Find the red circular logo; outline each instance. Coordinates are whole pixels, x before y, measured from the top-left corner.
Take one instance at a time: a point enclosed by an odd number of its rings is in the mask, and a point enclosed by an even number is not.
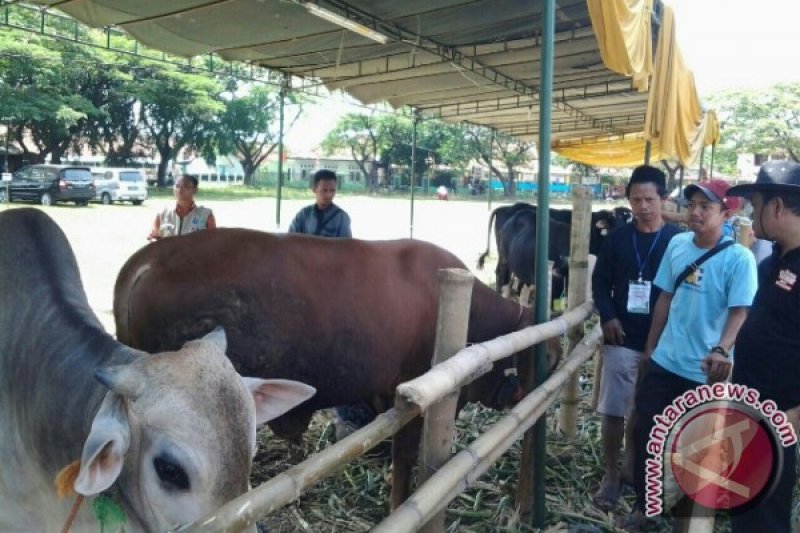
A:
[[[778,460],[774,438],[756,416],[737,406],[727,403],[707,405],[691,413],[676,432],[670,448],[671,468],[677,483],[684,493],[697,503],[711,509],[735,509],[750,502],[771,488],[771,480]]]

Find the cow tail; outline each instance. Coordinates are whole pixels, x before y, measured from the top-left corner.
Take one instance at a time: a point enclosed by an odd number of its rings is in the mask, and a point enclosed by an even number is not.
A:
[[[491,236],[492,227],[496,214],[496,209],[492,211],[490,217],[487,232],[487,243],[485,252],[479,256],[477,264],[478,269],[483,269],[485,261],[488,256],[490,252]]]

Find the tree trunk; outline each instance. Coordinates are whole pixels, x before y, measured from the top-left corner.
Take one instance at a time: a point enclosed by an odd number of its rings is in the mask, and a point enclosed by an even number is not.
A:
[[[257,167],[254,162],[251,158],[247,158],[241,162],[244,174],[244,185],[250,187],[254,186],[254,177]]]
[[[676,175],[681,165],[676,164],[674,168],[670,166],[666,160],[662,160],[661,162],[664,167],[667,171],[667,193],[671,192],[676,186]]]
[[[168,166],[169,166],[170,158],[166,157],[164,153],[160,151],[161,157],[157,169],[157,182],[159,187],[166,187],[166,178]],[[168,155],[170,151],[166,151]]]

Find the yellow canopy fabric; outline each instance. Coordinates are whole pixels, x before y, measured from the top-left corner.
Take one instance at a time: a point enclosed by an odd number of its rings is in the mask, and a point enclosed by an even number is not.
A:
[[[585,140],[564,140],[553,142],[552,150],[574,161],[593,166],[616,167],[631,167],[643,164],[645,155],[645,141],[642,133],[622,136],[612,136]],[[661,154],[656,146],[651,146],[650,158],[652,162],[661,159]]]
[[[597,39],[602,59],[608,69],[632,77],[634,86],[639,92],[647,92],[649,83],[649,78],[653,71],[652,52],[651,15],[653,0],[587,0],[592,26]]]
[[[715,118],[710,123],[705,120],[692,73],[686,66],[675,37],[674,13],[671,7],[665,5],[656,53],[655,71],[649,97],[645,124],[644,139],[651,141],[653,146],[658,146],[663,158],[679,160],[686,167],[694,163],[707,136],[718,139],[718,125]]]

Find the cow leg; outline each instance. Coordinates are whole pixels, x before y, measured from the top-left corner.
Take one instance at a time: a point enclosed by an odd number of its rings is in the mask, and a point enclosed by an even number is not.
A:
[[[391,508],[393,510],[399,507],[411,494],[411,484],[412,472],[417,460],[423,425],[423,417],[417,416],[393,435],[392,448],[392,473]]]
[[[519,302],[522,306],[529,307],[531,306],[531,300],[535,295],[535,285],[529,284],[523,284],[520,290],[519,297]]]

